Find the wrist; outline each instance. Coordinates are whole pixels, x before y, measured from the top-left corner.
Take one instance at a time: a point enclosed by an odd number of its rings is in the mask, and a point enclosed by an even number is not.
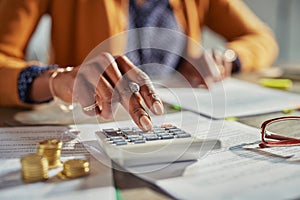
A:
[[[55,65],[44,67],[33,65],[28,67],[21,71],[21,72],[18,79],[18,92],[20,100],[25,103],[29,103],[32,104],[48,102],[50,99],[51,101],[51,96],[49,92],[48,83],[47,85],[48,78],[50,74],[50,70],[54,70],[53,69],[58,67],[59,66]]]
[[[69,112],[74,109],[72,103],[68,103],[72,101],[72,93],[70,89],[72,87],[65,85],[64,86],[60,85],[54,84],[54,80],[58,79],[60,74],[65,73],[72,72],[74,68],[72,67],[68,67],[64,68],[58,68],[53,71],[49,77],[48,86],[50,93],[54,100],[54,101],[59,108],[63,111],[65,112]],[[66,96],[67,97],[63,98],[60,96],[58,96],[58,88],[63,88],[64,92]]]
[[[30,101],[35,102],[43,102],[50,101],[53,97],[50,90],[49,86],[49,82],[52,72],[53,74],[54,69],[52,69],[47,71],[46,71],[41,74],[35,78],[32,84],[28,97]]]

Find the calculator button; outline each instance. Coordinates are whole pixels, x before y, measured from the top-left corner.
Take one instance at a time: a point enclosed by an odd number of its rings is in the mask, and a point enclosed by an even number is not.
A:
[[[111,137],[120,136],[121,132],[119,130],[109,129],[103,129],[103,131],[107,137]]]
[[[192,136],[188,133],[184,133],[182,134],[177,134],[177,138],[185,138],[190,137]]]
[[[150,137],[157,136],[156,134],[152,133],[146,133],[142,135],[142,136],[146,138],[146,137]]]
[[[162,134],[161,139],[173,139],[175,137],[173,135],[169,135],[168,133],[168,135],[166,134],[164,135],[163,136]]]
[[[123,139],[123,137],[121,136],[111,136],[113,137],[108,137],[108,139],[112,141],[112,140],[116,140]]]
[[[144,134],[144,138],[145,137],[147,141],[156,140],[160,139],[159,138],[156,134],[149,134],[145,136]]]
[[[136,137],[134,137],[130,139],[130,142],[134,142],[135,143],[137,141],[143,140],[144,142],[144,137],[140,136]]]
[[[139,134],[134,131],[130,130],[125,130],[121,132],[126,136],[131,135],[137,135]]]
[[[124,141],[126,140],[122,137],[113,137],[115,138],[110,138],[110,140],[114,142],[120,141]]]
[[[130,140],[140,138],[144,138],[142,136],[136,135],[129,135],[125,137]]]
[[[128,127],[123,127],[125,128],[119,128],[120,131],[130,131],[133,130]]]
[[[179,129],[175,126],[170,126],[172,127],[165,127],[166,130],[177,129]]]
[[[154,130],[153,132],[156,134],[166,133],[166,131],[164,130]]]
[[[146,133],[148,133],[140,130],[136,131],[135,130],[135,134],[141,135]]]
[[[160,137],[164,135],[171,135],[167,132],[161,132],[163,133],[159,133],[155,134],[158,135]]]
[[[176,135],[179,134],[185,134],[187,132],[180,130],[176,130],[171,132],[169,132]]]
[[[105,132],[115,131],[115,129],[111,128],[110,128],[108,129],[102,129],[104,133]]]
[[[116,141],[118,142],[114,142],[114,144],[119,146],[120,145],[127,145],[127,142],[125,141]]]
[[[138,144],[145,143],[145,140],[143,139],[141,140],[136,140],[135,139],[134,144]]]

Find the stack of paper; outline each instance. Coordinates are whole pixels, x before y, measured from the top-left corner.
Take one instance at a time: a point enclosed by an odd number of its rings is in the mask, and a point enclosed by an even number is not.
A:
[[[230,78],[216,84],[209,90],[201,88],[159,88],[157,91],[163,101],[173,105],[178,105],[185,109],[192,111],[217,119],[229,117],[237,117],[255,115],[290,109],[298,108],[300,104],[300,95],[279,90],[261,87],[261,86],[231,78]]]

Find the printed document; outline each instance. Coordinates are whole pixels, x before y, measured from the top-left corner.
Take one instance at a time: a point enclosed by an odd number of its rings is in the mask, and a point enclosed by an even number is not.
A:
[[[46,199],[64,200],[71,199],[95,199],[95,197],[100,197],[104,199],[115,199],[115,190],[113,184],[112,172],[110,167],[101,163],[98,158],[93,156],[93,149],[88,148],[91,141],[79,141],[78,136],[80,133],[76,130],[71,130],[67,127],[57,126],[35,126],[33,127],[0,128],[0,148],[1,152],[0,157],[0,199]],[[59,139],[63,141],[63,145],[61,159],[63,161],[75,158],[84,158],[89,160],[91,173],[88,177],[69,180],[62,180],[55,176],[63,169],[62,168],[54,169],[49,172],[49,179],[44,182],[28,183],[30,184],[23,183],[21,176],[21,167],[20,158],[25,155],[36,152],[36,147],[37,143],[47,139]],[[93,130],[85,129],[85,136],[91,132],[94,133],[95,129]],[[97,157],[105,155],[97,152]],[[108,160],[104,156],[102,160]]]
[[[168,165],[162,165],[144,166],[128,168],[128,170],[134,172],[136,175],[156,184],[175,198],[180,199],[253,199],[296,199],[300,197],[299,184],[300,186],[300,163],[292,161],[288,157],[278,156],[252,150],[247,148],[251,145],[257,146],[260,140],[260,134],[259,129],[254,128],[232,121],[212,121],[209,127],[211,133],[215,133],[217,137],[221,140],[222,148],[218,150],[214,150],[205,154],[201,155],[198,161],[175,163]],[[207,124],[199,122],[198,125],[203,134],[208,130]],[[183,127],[196,123],[190,116],[190,123]],[[218,131],[221,126],[221,132]]]
[[[203,115],[218,119],[229,117],[235,117],[248,116],[267,113],[289,109],[299,108],[300,102],[300,95],[279,90],[267,88],[251,83],[232,78],[228,78],[221,82],[217,83],[209,90],[202,88],[158,88],[157,91],[164,102],[174,105],[178,105],[185,109],[199,113]]]
[[[251,145],[257,146],[260,140],[260,130],[234,121],[212,120],[190,112],[180,112],[156,117],[153,117],[154,124],[159,125],[165,123],[171,123],[192,134],[205,138],[209,138],[220,139],[222,145],[221,149],[208,151],[200,151],[198,161],[178,162],[170,164],[164,164],[150,165],[127,168],[130,172],[157,185],[177,199],[265,199],[295,199],[300,197],[300,192],[298,187],[300,184],[300,163],[292,161],[286,157],[272,155],[247,148]],[[99,129],[106,128],[129,127],[135,126],[132,121],[120,121],[111,123],[98,124]],[[80,125],[79,127],[81,134],[80,138],[83,140],[92,140],[93,138],[86,137],[91,134],[83,134],[83,130],[87,131],[89,125]]]

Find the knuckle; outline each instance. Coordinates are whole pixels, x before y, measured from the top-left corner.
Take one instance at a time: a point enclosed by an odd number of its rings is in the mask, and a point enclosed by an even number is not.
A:
[[[101,57],[105,59],[109,59],[109,60],[113,59],[113,57],[110,53],[106,52],[102,52],[98,55]]]
[[[107,97],[103,97],[102,102],[103,100],[103,103],[110,105],[112,104],[112,97],[110,96],[105,96]]]
[[[110,53],[106,52],[101,52],[99,55],[99,59],[97,59],[98,63],[104,67],[105,68],[112,64],[113,62],[114,64],[114,59],[112,55]]]
[[[128,95],[129,97],[132,93],[130,89],[126,87],[124,87],[124,89],[123,87],[121,91],[119,91],[120,96],[122,100],[128,99]]]
[[[149,93],[148,96],[150,97],[155,101],[161,101],[159,95],[155,94],[157,93],[151,92],[153,93]]]
[[[127,56],[125,55],[119,55],[116,60],[123,62],[130,62]]]
[[[138,82],[138,84],[143,85],[152,85],[149,77],[146,73],[138,69],[137,68],[136,78]]]
[[[147,114],[143,108],[136,106],[134,106],[132,112],[132,114],[140,116],[143,115]]]

